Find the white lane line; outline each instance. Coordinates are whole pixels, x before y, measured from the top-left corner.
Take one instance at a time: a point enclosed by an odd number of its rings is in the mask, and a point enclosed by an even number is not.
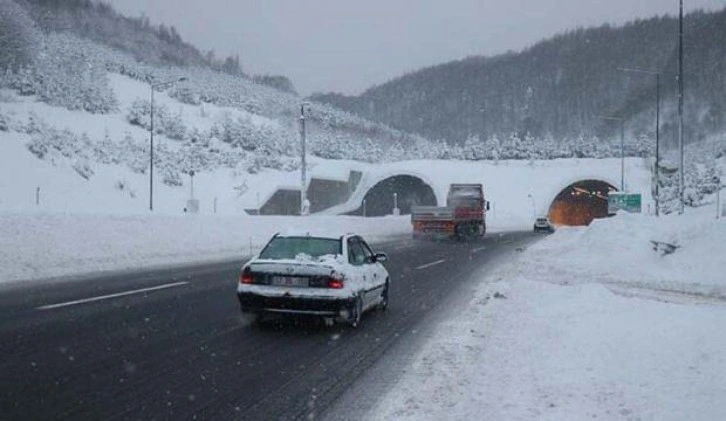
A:
[[[442,259],[437,261],[422,265],[417,267],[416,270],[421,270],[430,267],[446,262],[447,261]]]
[[[176,287],[188,284],[189,282],[184,281],[174,283],[159,285],[157,286],[122,292],[106,295],[71,301],[37,307],[36,310],[47,310],[82,304],[120,297],[130,295]]]
[[[488,248],[485,246],[481,246],[483,247],[479,247],[471,250],[471,253],[476,253],[480,251],[482,251]]]

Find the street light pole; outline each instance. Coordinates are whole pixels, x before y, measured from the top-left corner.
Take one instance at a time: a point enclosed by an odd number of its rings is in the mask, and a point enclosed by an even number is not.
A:
[[[528,194],[528,198],[530,198],[532,202],[533,215],[533,219],[536,219],[537,217],[536,207],[536,203],[533,196],[530,194]]]
[[[308,211],[306,204],[307,200],[306,189],[307,188],[306,184],[306,143],[305,120],[304,110],[306,105],[310,104],[307,102],[302,102],[300,108],[300,128],[301,150],[301,175],[300,204],[300,215],[306,215]]]
[[[643,73],[657,76],[656,77],[656,121],[655,134],[656,138],[655,151],[655,199],[655,214],[657,218],[659,215],[660,204],[659,193],[660,165],[659,142],[659,128],[660,98],[660,72],[651,69],[635,68],[619,68],[617,69],[624,72]]]
[[[683,118],[684,96],[683,65],[683,0],[680,0],[679,5],[679,41],[678,84],[679,91],[678,98],[679,126],[679,134],[678,138],[679,144],[679,214],[683,214],[685,205],[684,200],[684,126]]]
[[[153,181],[154,163],[153,165],[154,157],[154,90],[155,88],[153,84],[151,87],[150,118],[150,164],[149,183],[150,187],[149,192],[149,210],[153,213]]]
[[[659,123],[660,101],[660,73],[656,73],[656,140],[655,173],[656,180],[655,187],[655,213],[656,217],[659,217],[660,209],[659,184],[660,178],[660,166],[659,143]]]
[[[620,118],[620,191],[625,192],[625,120]]]
[[[153,83],[150,86],[151,90],[150,109],[150,164],[149,183],[150,187],[149,192],[149,210],[153,212],[153,183],[154,161],[154,93],[155,89],[187,80],[187,77],[180,77],[179,79],[165,82]]]
[[[721,202],[720,198],[722,185],[721,182],[720,177],[718,180],[717,190],[716,207],[716,219],[720,219],[722,210],[721,209]]]
[[[625,119],[620,117],[604,116],[598,116],[598,118],[608,120],[613,120],[620,121],[621,125],[621,184],[621,192],[625,192],[624,183],[625,168],[624,163],[624,125]]]
[[[478,109],[482,116],[482,131],[483,139],[480,139],[484,142],[486,141],[488,137],[487,128],[487,121],[486,108],[482,107],[482,108]]]

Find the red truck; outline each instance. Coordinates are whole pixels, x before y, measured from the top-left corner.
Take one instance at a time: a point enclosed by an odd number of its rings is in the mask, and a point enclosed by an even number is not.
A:
[[[465,238],[483,236],[486,231],[485,213],[489,208],[489,203],[484,199],[483,184],[451,184],[447,196],[447,207],[421,206],[412,206],[411,217],[414,238],[430,235],[444,235],[451,238]]]

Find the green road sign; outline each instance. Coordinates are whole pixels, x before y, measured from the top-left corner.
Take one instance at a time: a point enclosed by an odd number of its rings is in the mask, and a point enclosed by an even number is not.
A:
[[[632,194],[613,192],[608,195],[608,213],[612,215],[616,214],[620,209],[631,213],[642,213],[642,198],[641,194]]]

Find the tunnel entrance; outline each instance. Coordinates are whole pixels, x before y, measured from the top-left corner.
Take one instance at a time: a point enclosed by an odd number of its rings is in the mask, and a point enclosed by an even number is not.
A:
[[[364,199],[366,203],[365,216],[382,216],[392,214],[394,206],[394,193],[397,194],[398,207],[401,214],[410,214],[412,206],[420,205],[437,206],[437,200],[433,190],[429,185],[418,177],[407,175],[398,175],[384,179],[373,186],[366,194]],[[351,214],[354,215],[363,215],[363,205]]]
[[[598,180],[583,180],[570,185],[559,193],[550,206],[548,215],[550,219],[555,225],[578,226],[582,226],[589,225],[595,218],[603,218],[608,216],[608,193],[614,191],[618,191],[615,187],[606,182]]]

